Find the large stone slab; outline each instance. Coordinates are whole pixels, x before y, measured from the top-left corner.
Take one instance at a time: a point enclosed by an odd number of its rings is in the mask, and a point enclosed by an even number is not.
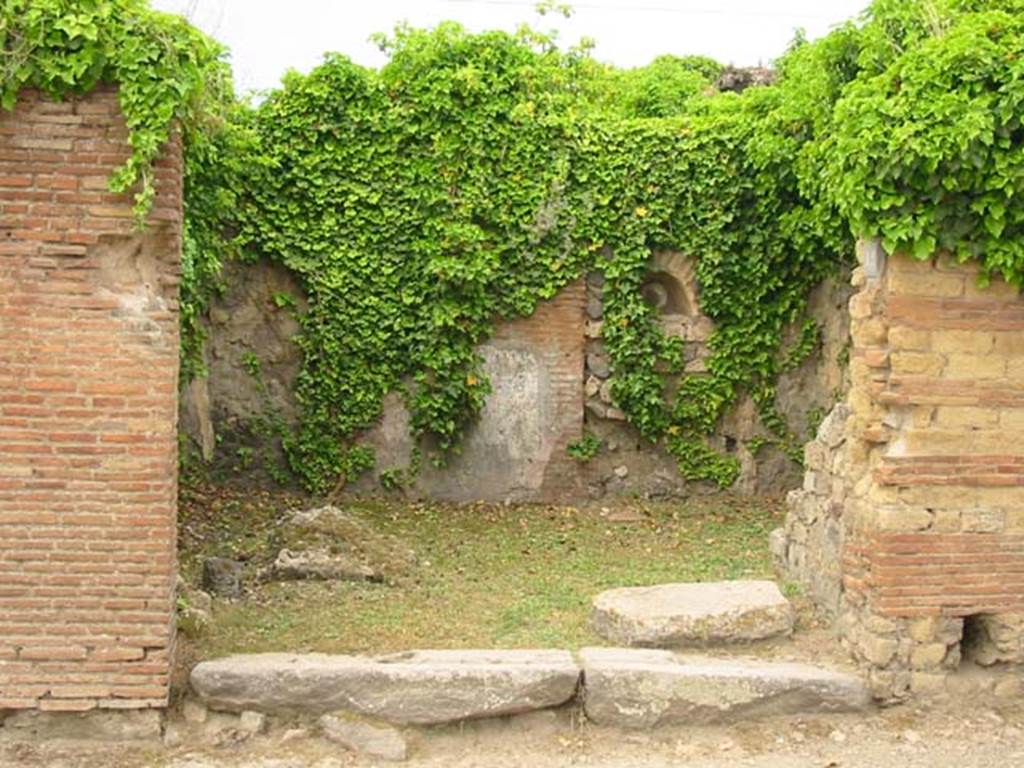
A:
[[[587,648],[580,652],[584,673],[584,705],[587,716],[593,723],[626,728],[648,728],[667,725],[697,725],[728,722],[760,716],[824,713],[859,710],[870,705],[870,696],[864,683],[855,676],[809,665],[748,659],[724,660],[676,654],[669,651],[613,648]]]
[[[598,634],[615,643],[628,646],[666,648],[686,646],[749,642],[792,633],[794,621],[794,610],[773,581],[728,581],[709,583],[682,583],[610,590],[600,594],[593,600],[592,625]]]
[[[541,650],[509,651],[459,651],[417,651],[381,657],[273,654],[242,655],[198,664],[191,673],[191,684],[197,695],[213,709],[237,711],[328,713],[340,710],[354,712],[401,724],[431,724],[521,713],[564,704],[575,695],[581,671],[569,652]]]

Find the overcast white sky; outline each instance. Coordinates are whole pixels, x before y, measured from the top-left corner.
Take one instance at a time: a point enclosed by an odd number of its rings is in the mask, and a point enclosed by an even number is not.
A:
[[[570,3],[576,11],[568,21],[557,15],[536,16],[534,0],[151,0],[154,7],[182,14],[230,47],[237,85],[243,90],[273,88],[289,68],[307,71],[318,63],[326,50],[342,52],[363,65],[380,66],[383,56],[368,39],[373,32],[389,32],[398,22],[407,21],[415,26],[429,27],[444,19],[456,19],[472,30],[501,28],[511,30],[524,20],[544,30],[555,28],[563,45],[575,44],[583,35],[597,40],[596,57],[625,67],[645,64],[661,53],[709,55],[725,63],[748,65],[767,63],[784,51],[796,28],[804,28],[811,37],[818,37],[836,24],[859,14],[869,0],[582,0]]]

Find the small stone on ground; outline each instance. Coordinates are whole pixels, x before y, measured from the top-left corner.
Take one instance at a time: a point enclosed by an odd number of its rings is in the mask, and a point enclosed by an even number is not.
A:
[[[282,581],[293,580],[309,580],[378,581],[383,580],[372,568],[356,560],[344,553],[333,553],[326,547],[317,547],[306,550],[296,551],[285,549],[280,550],[272,566],[269,578]]]
[[[402,734],[392,727],[381,724],[375,724],[343,714],[339,716],[325,715],[318,720],[324,736],[329,740],[339,744],[350,751],[391,761],[404,761],[407,756],[407,744]]]
[[[241,594],[243,571],[243,563],[234,560],[217,557],[212,557],[205,560],[203,564],[203,588],[211,594],[226,598],[238,598]]]

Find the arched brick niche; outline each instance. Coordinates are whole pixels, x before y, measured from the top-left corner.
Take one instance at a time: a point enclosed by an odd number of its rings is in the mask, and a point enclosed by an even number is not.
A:
[[[13,112],[0,112],[0,709],[84,710],[159,707],[167,702],[173,631],[177,441],[178,307],[182,169],[179,147],[173,142],[156,168],[157,197],[147,230],[134,229],[131,196],[107,192],[107,177],[128,157],[127,132],[119,110],[116,90],[104,86],[85,98],[56,103],[30,92],[22,94]]]

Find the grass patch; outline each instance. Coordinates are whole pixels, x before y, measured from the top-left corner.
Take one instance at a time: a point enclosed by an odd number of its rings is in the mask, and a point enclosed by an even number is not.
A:
[[[604,510],[546,506],[428,505],[369,501],[344,504],[382,534],[396,537],[416,553],[416,566],[392,584],[329,582],[260,583],[251,577],[246,598],[236,603],[217,602],[211,626],[191,641],[196,657],[264,651],[381,652],[413,648],[577,646],[602,642],[587,627],[591,597],[604,589],[666,582],[771,577],[767,533],[781,522],[781,505],[775,500],[718,496],[677,503],[631,503]],[[270,542],[288,510],[311,507],[309,500],[278,494],[237,494],[217,489],[191,489],[183,492],[180,542],[183,574],[196,584],[204,556],[215,555],[245,558],[252,574],[272,555]]]

